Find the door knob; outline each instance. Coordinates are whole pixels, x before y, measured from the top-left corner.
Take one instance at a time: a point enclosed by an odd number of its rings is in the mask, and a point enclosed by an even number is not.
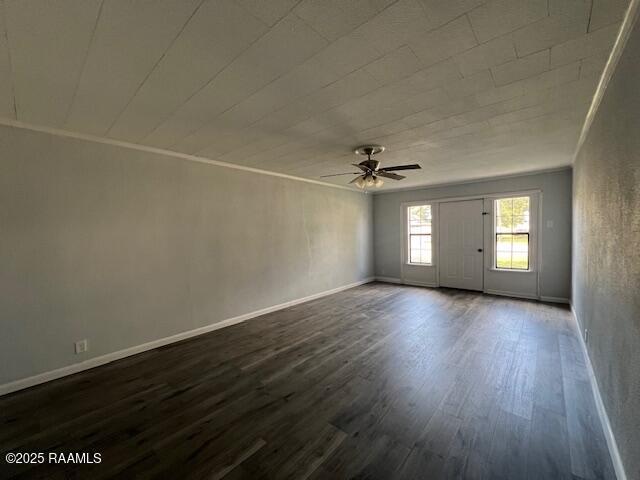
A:
[[[483,252],[483,250],[484,249],[480,248],[476,250],[479,252]]]

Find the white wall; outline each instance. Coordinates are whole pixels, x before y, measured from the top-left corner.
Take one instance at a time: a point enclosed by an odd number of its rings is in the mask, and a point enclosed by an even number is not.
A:
[[[194,162],[174,157],[10,127],[0,126],[0,385],[119,350],[214,323],[236,316],[363,280],[372,275],[372,201],[369,195],[283,178]],[[74,355],[74,341],[89,338],[90,352]]]
[[[571,267],[571,170],[565,170],[485,181],[376,194],[374,198],[374,250],[376,276],[392,279],[402,279],[402,265],[401,252],[403,237],[401,205],[407,202],[423,201],[470,196],[479,197],[492,194],[536,190],[540,190],[542,194],[542,229],[539,233],[538,251],[541,256],[542,266],[539,272],[539,293],[544,298],[568,299],[570,295]],[[494,291],[509,292],[524,295],[536,295],[538,288],[536,274],[495,272],[490,270],[487,263],[485,270],[485,289]],[[421,274],[423,283],[436,283],[435,268],[416,267],[408,274],[415,282]],[[553,228],[546,227],[547,221],[553,221]],[[414,269],[422,269],[423,273],[417,273]],[[486,239],[490,238],[490,232],[486,232]],[[485,244],[485,250],[491,247]]]

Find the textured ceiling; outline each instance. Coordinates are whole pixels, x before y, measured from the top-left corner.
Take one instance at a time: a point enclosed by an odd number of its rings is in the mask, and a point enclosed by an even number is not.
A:
[[[418,162],[424,167],[401,182],[386,181],[385,187],[398,188],[538,170],[570,164],[580,129],[627,4],[625,0],[157,0],[0,0],[0,117],[126,141],[309,178],[352,170],[352,148],[362,143],[382,143],[389,149],[379,158],[384,165]],[[349,177],[336,177],[331,182],[347,184]]]

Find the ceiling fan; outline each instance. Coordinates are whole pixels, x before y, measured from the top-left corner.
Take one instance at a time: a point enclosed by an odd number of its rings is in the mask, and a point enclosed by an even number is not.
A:
[[[397,180],[401,180],[407,177],[390,172],[405,170],[421,169],[420,165],[416,164],[393,166],[392,167],[380,168],[380,161],[371,158],[372,155],[382,153],[386,148],[380,145],[364,145],[355,149],[355,153],[359,155],[367,156],[367,159],[357,164],[351,164],[362,171],[356,172],[351,172],[320,176],[322,178],[345,175],[359,175],[348,183],[354,184],[358,187],[363,189],[367,187],[381,187],[384,183],[381,177]]]

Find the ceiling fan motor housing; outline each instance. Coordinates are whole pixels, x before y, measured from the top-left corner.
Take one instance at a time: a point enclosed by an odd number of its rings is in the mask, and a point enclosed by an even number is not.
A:
[[[372,159],[369,159],[359,163],[361,165],[372,171],[374,171],[378,170],[379,165],[380,161]]]
[[[359,165],[360,165],[371,171],[375,171],[378,170],[380,162],[371,158],[371,156],[377,154],[382,153],[385,149],[385,147],[378,145],[363,145],[355,148],[355,153],[359,155],[367,156],[367,160],[362,161]]]

